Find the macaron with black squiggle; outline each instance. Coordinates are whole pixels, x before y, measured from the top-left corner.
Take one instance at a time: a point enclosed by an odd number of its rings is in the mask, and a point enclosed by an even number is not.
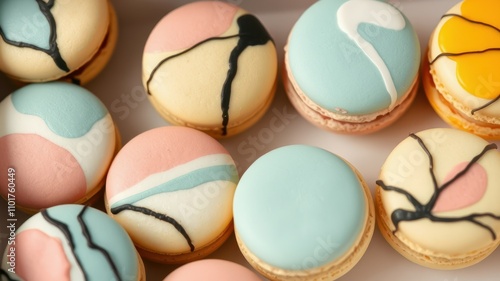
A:
[[[217,250],[233,231],[232,216],[232,205],[234,192],[239,178],[234,161],[224,147],[209,135],[194,129],[180,126],[169,126],[149,130],[137,136],[125,145],[115,158],[108,173],[106,184],[106,211],[127,230],[140,253],[145,258],[164,263],[181,263],[199,259]]]
[[[418,37],[409,20],[395,7],[383,1],[371,0],[331,0],[329,1],[318,1],[304,12],[291,30],[285,50],[285,64],[284,79],[285,89],[291,102],[302,116],[316,126],[336,133],[353,134],[366,134],[380,130],[392,124],[407,111],[415,97],[419,82],[420,48]]]
[[[10,168],[15,169],[16,203],[18,208],[29,213],[33,213],[45,208],[61,204],[79,203],[91,203],[99,197],[105,180],[105,176],[113,158],[120,146],[120,138],[111,116],[104,104],[89,91],[79,86],[63,82],[47,82],[49,83],[31,84],[15,91],[0,102],[0,160],[0,169],[5,172]],[[0,173],[0,195],[6,199],[9,195],[9,182],[7,173]]]
[[[94,281],[103,280],[146,281],[146,275],[143,263],[130,238],[121,226],[104,213],[91,207],[80,205],[60,205],[43,210],[30,218],[20,226],[16,233],[14,243],[8,246],[3,255],[0,276],[7,276],[6,280],[23,281],[58,280],[83,280]]]
[[[150,100],[162,117],[172,124],[191,127],[203,131],[216,138],[232,136],[245,130],[257,122],[265,113],[273,100],[277,78],[277,55],[274,42],[262,23],[253,15],[237,6],[221,1],[198,1],[180,7],[167,14],[153,29],[146,43],[143,56],[143,82]]]
[[[456,128],[490,139],[500,139],[500,73],[499,67],[500,61],[500,25],[497,14],[500,9],[500,2],[495,0],[466,0],[457,4],[444,14],[430,37],[427,55],[423,62],[423,83],[426,95],[431,105],[438,115],[445,121]]]
[[[114,50],[117,41],[118,31],[118,21],[113,7],[110,0],[89,0],[85,1],[71,0],[8,0],[0,2],[0,70],[13,79],[26,83],[62,80],[79,84],[85,84],[99,74],[107,64]]]

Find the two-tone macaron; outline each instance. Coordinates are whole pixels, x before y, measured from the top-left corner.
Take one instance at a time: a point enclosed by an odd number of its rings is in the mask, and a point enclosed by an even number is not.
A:
[[[498,66],[500,62],[500,52],[498,48],[500,31],[500,25],[496,16],[500,8],[500,2],[493,0],[466,0],[457,4],[444,14],[438,24],[430,38],[427,56],[424,60],[423,77],[424,86],[429,102],[440,117],[452,126],[485,138],[494,139],[500,139],[500,72]]]
[[[121,224],[130,235],[141,255],[145,258],[164,263],[182,263],[202,258],[219,248],[233,231],[232,214],[233,197],[239,177],[234,161],[225,148],[217,141],[203,132],[190,128],[178,126],[167,126],[153,129],[140,134],[127,143],[120,151],[111,165],[106,182],[106,209],[109,215]]]
[[[396,7],[382,1],[370,0],[333,0],[329,1],[317,1],[302,14],[291,30],[285,50],[285,66],[284,77],[285,89],[291,102],[300,114],[314,125],[334,132],[350,134],[364,134],[373,132],[388,126],[397,120],[410,106],[417,92],[419,76],[420,48],[418,37],[409,20]]]
[[[79,86],[63,82],[47,82],[49,83],[31,84],[15,91],[0,102],[0,160],[0,169],[5,172],[13,168],[15,176],[10,180],[8,173],[0,173],[0,194],[7,200],[9,196],[9,183],[15,180],[15,196],[17,207],[30,213],[59,204],[82,203],[89,203],[98,198],[105,181],[105,176],[113,158],[120,146],[120,138],[111,116],[104,104],[92,93]]]
[[[146,280],[144,265],[130,238],[122,227],[103,212],[88,206],[78,205],[60,205],[43,210],[27,220],[15,231],[13,243],[8,244],[3,255],[0,275],[8,280],[22,280],[26,281],[49,280],[107,280],[142,281]]]
[[[199,1],[184,5],[170,12],[153,29],[146,43],[143,58],[143,82],[151,102],[160,114],[171,124],[191,127],[203,131],[216,138],[235,135],[245,130],[260,120],[272,102],[277,82],[277,55],[275,45],[270,35],[258,18],[239,7],[229,3],[218,1]]]
[[[500,205],[497,200],[500,196],[500,153],[494,143],[490,143],[475,135],[455,129],[435,128],[412,134],[395,147],[382,166],[376,190],[377,223],[383,235],[390,245],[406,258],[418,264],[437,269],[452,269],[463,268],[479,262],[495,250],[500,243]]]
[[[375,224],[375,213],[369,189],[361,176],[352,165],[338,156],[321,148],[304,145],[291,145],[276,149],[262,156],[253,163],[243,175],[236,190],[234,201],[234,220],[236,237],[241,251],[245,257],[254,268],[270,280],[334,280],[351,270],[363,255],[371,239]]]
[[[90,0],[86,1],[64,0],[16,0],[16,1],[0,1],[0,70],[13,79],[26,83],[59,80],[69,81],[79,84],[84,84],[91,80],[105,67],[113,52],[117,41],[118,27],[116,15],[110,0]]]

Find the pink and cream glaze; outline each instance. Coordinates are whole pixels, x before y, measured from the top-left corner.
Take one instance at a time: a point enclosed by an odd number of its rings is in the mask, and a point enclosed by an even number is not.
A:
[[[217,1],[201,1],[185,5],[167,14],[153,29],[145,45],[143,60],[143,82],[152,103],[162,116],[170,123],[199,129],[215,137],[229,136],[239,133],[257,122],[267,110],[273,98],[276,86],[277,68],[277,55],[274,43],[258,20],[244,10],[231,4]],[[227,77],[232,70],[235,74],[233,81]],[[240,22],[251,17],[250,24]],[[224,106],[225,97],[230,101]]]
[[[119,153],[111,165],[106,184],[106,208],[109,214],[125,228],[144,257],[166,263],[184,262],[205,256],[221,245],[232,231],[232,201],[238,177],[235,165],[231,157],[221,144],[206,134],[190,128],[172,126],[157,128],[141,134],[130,141]]]
[[[472,134],[454,129],[438,129],[426,130],[412,135],[400,143],[388,157],[382,168],[376,192],[376,200],[378,211],[378,224],[386,240],[405,257],[419,264],[430,267],[444,269],[462,268],[476,263],[487,257],[500,243],[500,206],[496,198],[500,198],[500,176],[498,172],[500,165],[500,154],[496,146]]]

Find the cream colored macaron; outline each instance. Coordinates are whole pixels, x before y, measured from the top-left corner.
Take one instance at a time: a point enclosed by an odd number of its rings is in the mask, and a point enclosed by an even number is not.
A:
[[[118,27],[115,11],[109,0],[89,0],[85,1],[65,0],[34,1],[30,0],[17,0],[15,1],[1,1],[0,6],[0,70],[15,80],[26,83],[59,80],[69,81],[78,84],[84,84],[91,80],[104,68],[112,54],[117,41]]]
[[[231,136],[246,130],[262,117],[272,102],[276,86],[277,72],[277,55],[274,42],[260,21],[243,9],[229,3],[217,1],[201,1],[185,5],[174,10],[165,16],[153,29],[146,43],[143,58],[143,82],[151,102],[160,114],[171,124],[186,126],[203,131],[216,138]]]
[[[427,56],[424,61],[423,76],[424,88],[430,103],[439,116],[445,121],[456,128],[490,139],[500,139],[500,87],[498,81],[500,74],[498,66],[500,62],[500,53],[498,49],[500,24],[497,19],[497,13],[500,8],[500,2],[495,0],[465,0],[452,7],[441,19],[430,38]]]
[[[496,146],[475,135],[455,129],[444,129],[438,128],[418,132],[403,140],[390,154],[382,167],[376,190],[376,204],[378,225],[384,237],[392,247],[409,260],[421,265],[438,269],[455,269],[470,266],[486,258],[500,244],[500,205],[497,200],[500,196],[500,154]]]

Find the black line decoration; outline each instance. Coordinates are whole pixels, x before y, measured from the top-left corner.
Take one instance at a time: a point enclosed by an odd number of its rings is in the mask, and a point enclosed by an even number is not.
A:
[[[29,48],[46,53],[48,55],[52,58],[57,66],[62,70],[66,72],[71,72],[61,55],[58,47],[57,40],[56,23],[54,17],[51,13],[51,8],[55,5],[55,0],[49,0],[46,2],[42,0],[35,0],[40,8],[40,12],[45,16],[50,27],[49,45],[49,49],[45,49],[29,43],[14,41],[7,38],[2,28],[0,26],[0,35],[6,43],[17,47],[24,48]]]
[[[479,54],[494,51],[500,51],[500,47],[495,48],[488,48],[483,50],[463,52],[461,53],[441,53],[434,58],[434,59],[430,61],[430,65],[436,62],[439,58],[444,57],[454,57],[475,54]],[[462,19],[473,24],[476,24],[491,28],[500,33],[500,29],[490,24],[482,22],[469,19],[459,14],[449,13],[451,14],[446,14],[442,16],[442,18],[449,17],[457,17]],[[498,96],[485,104],[477,108],[471,110],[471,115],[473,115],[478,111],[485,109],[499,100],[500,100],[500,92]]]
[[[483,156],[489,151],[497,148],[497,145],[493,143],[489,144],[467,164],[468,165],[464,168],[452,178],[440,186],[438,185],[434,171],[434,160],[432,155],[421,138],[414,134],[410,134],[410,137],[416,140],[429,158],[429,170],[434,188],[434,193],[427,203],[424,204],[420,202],[409,192],[399,187],[386,185],[382,180],[377,180],[376,184],[386,191],[393,191],[405,195],[408,201],[415,207],[415,211],[400,209],[393,211],[391,215],[391,221],[395,227],[394,234],[398,231],[400,222],[405,221],[413,221],[423,219],[428,219],[434,222],[441,222],[450,223],[462,221],[467,221],[485,229],[489,231],[494,241],[497,236],[491,227],[476,219],[483,217],[489,217],[500,221],[500,215],[496,215],[491,213],[473,213],[469,215],[461,217],[444,217],[436,216],[432,211],[441,193],[449,187],[454,182],[466,174],[473,165]]]
[[[82,272],[84,276],[84,280],[88,280],[88,277],[86,273],[83,269],[82,263],[81,262],[78,256],[76,255],[75,250],[75,246],[72,234],[71,233],[68,226],[64,223],[57,220],[53,218],[48,214],[47,210],[42,210],[41,213],[45,220],[59,229],[64,235],[68,241],[68,243],[77,262],[79,266],[82,270]]]
[[[88,207],[89,206],[84,206],[79,214],[77,218],[82,230],[82,232],[87,241],[87,244],[89,248],[94,249],[100,252],[105,258],[107,262],[111,268],[115,276],[116,280],[120,281],[122,280],[119,273],[117,268],[113,260],[107,250],[98,245],[94,243],[83,218],[84,213]]]
[[[115,215],[125,210],[137,212],[150,216],[168,223],[175,227],[176,229],[185,239],[190,248],[191,252],[195,251],[195,247],[192,242],[188,234],[181,224],[180,224],[173,218],[163,214],[154,211],[144,207],[136,206],[129,204],[125,204],[117,207],[111,208],[111,213]]]
[[[273,40],[260,21],[255,16],[248,14],[240,16],[237,20],[237,23],[239,27],[239,33],[235,35],[208,38],[177,54],[166,58],[160,61],[152,71],[146,83],[146,89],[148,94],[151,95],[149,86],[155,74],[162,65],[168,61],[174,58],[184,54],[208,42],[218,40],[225,40],[240,37],[237,44],[230,54],[229,61],[229,66],[225,82],[224,82],[221,93],[222,127],[222,135],[227,135],[227,127],[229,120],[229,111],[232,83],[237,74],[238,64],[238,59],[245,49],[250,46],[264,45]]]

